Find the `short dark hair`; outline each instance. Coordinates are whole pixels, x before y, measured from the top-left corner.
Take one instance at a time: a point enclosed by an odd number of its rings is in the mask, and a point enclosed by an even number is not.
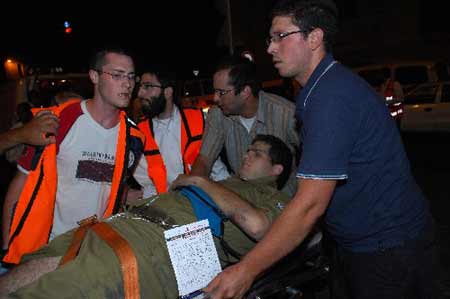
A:
[[[141,75],[146,74],[150,74],[156,76],[156,77],[161,84],[164,89],[168,87],[172,87],[173,91],[173,101],[176,106],[181,107],[181,101],[179,97],[179,92],[177,84],[177,80],[175,72],[172,71],[167,69],[162,68],[150,67],[144,67],[146,68],[142,69]]]
[[[216,69],[216,73],[223,70],[229,70],[229,81],[228,83],[234,87],[234,93],[237,94],[243,90],[245,86],[249,86],[251,88],[253,96],[258,97],[259,92],[261,88],[261,83],[257,75],[256,65],[252,62],[245,58],[237,56],[226,56],[221,59]]]
[[[90,61],[89,68],[92,70],[102,70],[102,68],[106,63],[106,58],[107,54],[113,53],[127,56],[131,58],[132,57],[129,52],[121,48],[116,47],[113,47],[109,48],[104,48],[100,50],[99,50],[92,56]]]
[[[304,36],[308,36],[310,32],[319,27],[324,33],[323,39],[326,51],[331,53],[338,31],[338,10],[335,4],[332,0],[280,0],[275,5],[272,10],[270,15],[271,19],[278,16],[291,16],[293,24],[299,27],[299,29],[303,31]]]
[[[262,142],[270,146],[269,152],[269,156],[271,159],[272,165],[279,164],[283,166],[283,170],[281,174],[277,177],[277,188],[280,189],[283,187],[288,180],[291,172],[293,160],[293,156],[292,152],[286,144],[279,138],[275,136],[271,135],[258,134],[253,140],[252,145],[256,142]]]

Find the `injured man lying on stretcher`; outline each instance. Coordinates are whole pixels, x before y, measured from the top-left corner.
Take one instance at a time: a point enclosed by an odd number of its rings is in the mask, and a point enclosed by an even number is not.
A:
[[[172,189],[182,189],[173,191],[144,200],[124,212],[113,216],[88,228],[84,238],[80,238],[81,228],[71,231],[56,238],[46,246],[35,252],[24,257],[20,265],[14,268],[0,278],[0,293],[7,298],[125,298],[127,285],[125,281],[130,269],[124,269],[120,261],[120,255],[103,239],[98,236],[99,224],[109,226],[130,250],[132,257],[135,261],[138,290],[141,298],[176,298],[178,294],[176,278],[170,260],[163,231],[174,226],[186,224],[197,221],[194,202],[183,195],[183,186],[194,186],[205,192],[222,213],[229,221],[223,221],[222,240],[214,238],[219,259],[223,266],[236,260],[232,253],[246,254],[266,232],[289,199],[287,195],[279,191],[289,177],[292,161],[291,150],[278,138],[268,135],[258,135],[253,141],[245,155],[238,177],[233,177],[219,183],[212,182],[205,177],[182,175],[173,183]],[[81,240],[79,247],[70,245],[77,240]]]

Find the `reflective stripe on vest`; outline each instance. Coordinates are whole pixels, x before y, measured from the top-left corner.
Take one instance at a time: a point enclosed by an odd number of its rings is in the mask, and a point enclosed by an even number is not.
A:
[[[56,160],[58,144],[52,144],[45,147],[34,169],[30,170],[16,206],[12,219],[9,235],[9,247],[3,261],[9,263],[19,263],[22,255],[32,252],[47,244],[53,223],[53,212],[56,198],[57,178],[57,169]],[[118,211],[120,204],[120,200],[126,173],[128,162],[127,136],[139,137],[144,144],[144,136],[138,130],[131,128],[126,119],[125,113],[121,111],[117,148],[110,195],[108,201],[107,207],[102,217],[107,217]],[[79,100],[66,102],[62,105],[44,109],[50,110],[59,117],[63,110],[72,105],[79,105]],[[62,118],[59,131],[63,128],[67,126]],[[76,119],[73,119],[69,127],[71,127]],[[32,111],[36,114],[40,109]]]
[[[185,173],[189,174],[192,166],[200,151],[203,136],[204,128],[204,120],[203,115],[201,110],[193,109],[184,109],[180,111],[182,122],[182,129],[181,144],[184,169]]]
[[[181,148],[180,150],[183,161],[184,173],[190,173],[191,167],[200,151],[202,136],[204,129],[204,118],[201,110],[195,109],[185,108],[179,110],[181,117]],[[146,137],[146,143],[144,149],[144,154],[146,158],[148,167],[148,174],[154,185],[158,193],[163,193],[167,191],[167,174],[163,159],[155,140],[154,137],[151,120],[146,120],[138,124],[139,128]]]

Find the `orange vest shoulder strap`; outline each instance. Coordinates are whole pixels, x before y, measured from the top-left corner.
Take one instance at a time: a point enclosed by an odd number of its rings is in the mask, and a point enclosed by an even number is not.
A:
[[[190,109],[188,108],[180,110],[182,120],[181,139],[181,152],[183,160],[184,172],[189,174],[192,166],[200,151],[201,144],[203,136],[204,126],[204,120],[202,111],[198,109]]]
[[[204,120],[203,115],[201,110],[197,109],[186,108],[184,109],[180,109],[180,113],[182,121],[182,151],[183,153],[186,149],[192,142],[201,140],[203,136],[204,126]]]
[[[152,129],[152,119],[148,119],[139,123],[138,126],[139,128],[145,136],[144,154],[147,161],[147,166],[148,174],[152,181],[158,193],[162,193],[167,191],[167,175],[165,166],[158,146],[156,143]]]
[[[148,156],[151,155],[156,155],[160,154],[159,149],[154,138],[153,130],[152,126],[152,122],[150,119],[146,119],[138,124],[139,129],[145,137],[144,155]]]

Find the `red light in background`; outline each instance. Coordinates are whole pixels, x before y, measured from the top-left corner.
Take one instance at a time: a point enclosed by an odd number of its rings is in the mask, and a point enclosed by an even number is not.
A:
[[[65,30],[66,35],[67,34],[70,34],[72,32],[72,28],[71,27],[67,27]]]

